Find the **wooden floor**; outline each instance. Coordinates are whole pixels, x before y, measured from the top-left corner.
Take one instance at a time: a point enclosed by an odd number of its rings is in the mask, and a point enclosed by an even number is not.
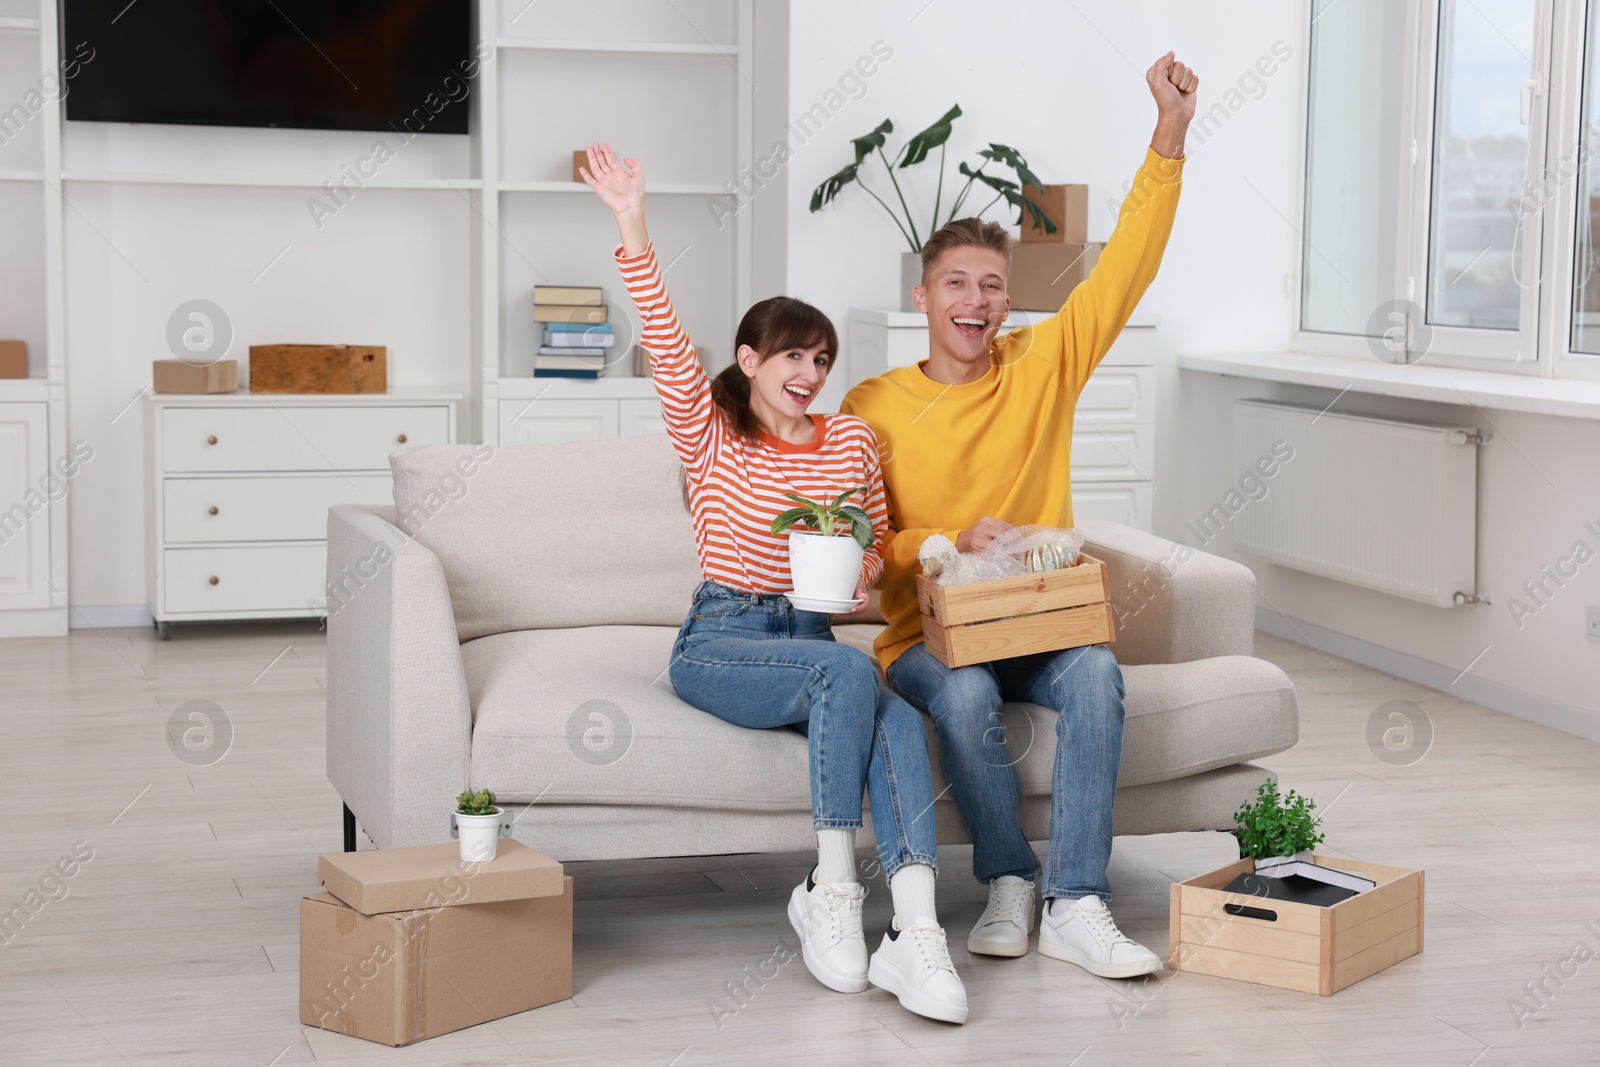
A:
[[[1269,763],[1284,780],[1321,802],[1333,851],[1427,870],[1427,952],[1328,999],[1183,973],[1134,982],[1103,981],[1035,953],[1015,961],[971,958],[964,935],[982,907],[965,848],[944,850],[939,905],[971,1003],[971,1022],[956,1028],[911,1016],[882,991],[843,996],[820,987],[796,958],[730,1015],[724,986],[796,949],[782,906],[810,857],[778,855],[576,864],[575,994],[573,1000],[396,1051],[297,1024],[297,898],[314,887],[315,854],[340,848],[339,802],[323,774],[324,644],[312,624],[185,628],[168,644],[143,631],[75,631],[69,639],[1,641],[0,913],[22,904],[78,841],[94,852],[69,881],[44,883],[38,912],[0,950],[0,1063],[31,1065],[370,1065],[656,1064],[964,1064],[984,1061],[1086,1066],[1111,1063],[1405,1065],[1600,1064],[1600,853],[1592,833],[1600,801],[1597,746],[1261,635],[1258,651],[1284,667],[1300,687],[1303,741]],[[1113,864],[1114,910],[1128,934],[1164,952],[1169,884],[1230,861],[1232,838],[1214,834],[1118,839]],[[1367,747],[1366,726],[1375,707],[1397,698],[1421,705],[1436,731],[1431,751],[1411,766],[1385,764]],[[221,706],[235,731],[227,756],[205,767],[181,762],[167,746],[168,716],[193,699]],[[871,945],[888,918],[887,891],[876,886],[867,906]]]

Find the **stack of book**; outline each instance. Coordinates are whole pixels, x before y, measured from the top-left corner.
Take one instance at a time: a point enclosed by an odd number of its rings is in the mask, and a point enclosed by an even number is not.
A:
[[[534,321],[542,326],[542,339],[534,360],[534,377],[598,378],[609,361],[610,350],[615,344],[615,335],[607,316],[602,290],[597,287],[570,287],[536,286],[534,290]]]

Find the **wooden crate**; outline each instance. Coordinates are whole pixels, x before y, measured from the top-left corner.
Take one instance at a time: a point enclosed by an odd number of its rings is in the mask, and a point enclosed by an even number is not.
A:
[[[1083,554],[1074,567],[943,588],[925,575],[916,576],[924,639],[928,649],[941,663],[953,668],[986,661],[1114,641],[1114,631],[1105,563]]]
[[[351,394],[382,393],[386,391],[386,346],[322,345],[254,345],[250,347],[249,391],[253,393],[292,394]]]
[[[1328,996],[1423,950],[1424,871],[1318,855],[1315,863],[1362,873],[1378,882],[1374,888],[1327,908],[1222,891],[1237,875],[1253,870],[1254,861],[1246,859],[1170,887],[1169,968],[1189,971]]]

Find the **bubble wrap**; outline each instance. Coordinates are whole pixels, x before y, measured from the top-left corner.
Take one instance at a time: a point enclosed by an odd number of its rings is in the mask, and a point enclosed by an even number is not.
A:
[[[954,586],[1008,577],[1075,564],[1084,543],[1084,535],[1075,528],[1067,529],[1027,525],[1003,531],[981,552],[960,553],[950,539],[942,535],[933,535],[923,542],[918,557],[924,572],[940,586]]]

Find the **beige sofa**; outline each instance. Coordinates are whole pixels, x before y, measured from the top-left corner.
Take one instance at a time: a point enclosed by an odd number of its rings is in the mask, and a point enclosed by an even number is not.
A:
[[[752,731],[727,724],[678,700],[666,676],[671,648],[699,576],[689,520],[681,503],[677,462],[664,436],[547,446],[428,446],[393,455],[396,509],[341,505],[329,513],[327,774],[346,805],[347,847],[353,847],[353,817],[379,848],[446,840],[453,797],[466,787],[491,788],[516,812],[515,837],[561,860],[799,850],[813,846],[805,739],[789,730]],[[1108,562],[1120,625],[1114,649],[1125,673],[1127,719],[1114,826],[1119,834],[1231,829],[1231,814],[1270,773],[1248,761],[1292,747],[1299,733],[1294,686],[1278,667],[1252,657],[1254,582],[1248,569],[1117,524],[1084,522],[1090,552]],[[1031,839],[1047,838],[1055,712],[1009,703],[1003,713],[1024,796],[1021,819]],[[940,842],[966,841],[963,825],[947,796],[937,804]],[[839,638],[869,649],[874,624],[840,625]],[[945,785],[930,730],[936,795]]]

